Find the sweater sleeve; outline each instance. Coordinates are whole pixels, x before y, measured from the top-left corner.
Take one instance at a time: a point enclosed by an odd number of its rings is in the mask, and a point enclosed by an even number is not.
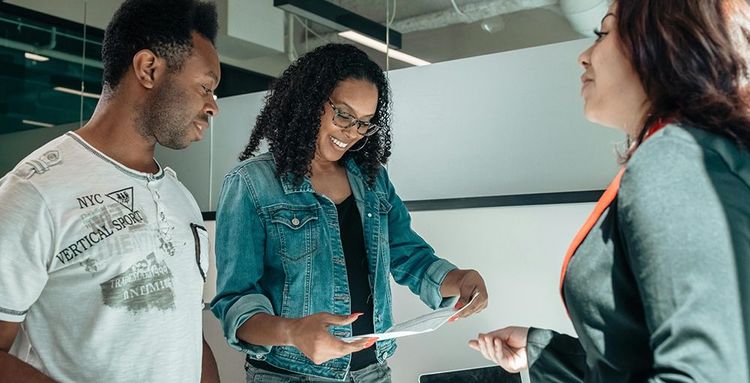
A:
[[[527,355],[529,367],[529,374],[532,382],[583,382],[586,360],[584,351],[578,339],[565,334],[558,333],[552,330],[533,328],[529,329],[527,341]]]

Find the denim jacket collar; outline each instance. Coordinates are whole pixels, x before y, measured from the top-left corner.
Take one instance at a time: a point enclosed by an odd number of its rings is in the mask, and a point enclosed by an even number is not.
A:
[[[302,181],[299,185],[295,184],[294,179],[295,177],[293,173],[287,172],[280,180],[285,194],[305,192],[314,192],[310,179],[308,176],[303,177]],[[357,183],[363,183],[364,181],[361,171],[355,161],[350,157],[343,158],[343,163],[349,177],[355,176]],[[275,158],[274,163],[275,165]]]
[[[314,192],[309,177],[305,176],[302,180],[302,183],[298,185],[294,183],[295,176],[292,172],[287,172],[284,176],[280,178],[280,179],[284,193],[287,194],[303,192]]]

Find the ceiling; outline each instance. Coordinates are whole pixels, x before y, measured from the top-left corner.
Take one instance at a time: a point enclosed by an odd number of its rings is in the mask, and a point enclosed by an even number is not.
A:
[[[466,17],[458,13],[450,0],[328,0],[333,3],[353,12],[385,25],[387,11],[392,19],[392,28],[402,33],[402,51],[434,63],[486,54],[519,49],[573,40],[584,37],[573,29],[561,11],[558,0],[455,0],[456,6]],[[334,31],[320,25],[311,24],[312,30],[323,36],[325,41],[350,42],[337,36]],[[295,23],[295,46],[300,54],[305,51],[305,35],[303,26]],[[385,67],[384,54],[363,47],[381,66]],[[412,66],[390,59],[388,69],[397,69]],[[287,55],[278,55],[277,67],[285,68],[289,62]],[[322,40],[307,33],[307,40],[314,40],[307,47],[315,47]],[[269,56],[259,60],[251,60],[251,65],[255,62],[262,64],[273,60]]]
[[[558,0],[455,0],[456,7],[469,17],[464,18],[455,10],[450,0],[328,0],[333,3],[379,23],[385,24],[387,7],[391,16],[395,15],[392,25],[394,29],[403,32],[403,51],[432,62],[438,62],[559,42],[580,38],[580,34],[573,30],[560,9]],[[80,23],[84,20],[84,5],[87,24],[103,30],[122,0],[5,0],[5,2]],[[271,76],[278,76],[289,64],[289,55],[284,52],[245,59],[227,58],[227,63]],[[303,26],[295,22],[294,39],[296,51],[300,54],[304,53],[306,47],[315,46],[318,41],[309,34],[307,45]],[[390,59],[389,69],[409,66]],[[323,33],[324,40],[335,41],[339,39],[335,34]],[[230,0],[215,0],[221,9]],[[319,32],[326,32],[325,27],[312,25],[313,29]],[[245,0],[268,3],[270,7],[274,0]],[[483,25],[491,27],[492,33],[483,30]],[[372,51],[373,58],[383,55]]]
[[[0,0],[0,4],[10,4],[69,23],[55,27],[57,38],[52,48],[48,25],[39,25],[39,30],[32,28],[38,21],[0,15],[0,134],[39,127],[21,122],[26,119],[55,125],[87,119],[93,111],[97,100],[63,93],[52,89],[61,84],[79,90],[82,84],[93,93],[100,93],[101,63],[100,50],[101,32],[122,0]],[[433,63],[566,41],[582,37],[570,25],[561,11],[557,0],[455,0],[456,8],[450,0],[329,0],[341,7],[382,24],[386,24],[387,14],[393,29],[402,33],[402,51]],[[222,63],[267,76],[278,76],[289,64],[291,59],[311,49],[328,41],[349,42],[324,26],[294,18],[290,29],[288,17],[277,31],[285,41],[280,50],[248,55],[248,45],[217,43]],[[384,53],[362,47],[382,68],[395,69],[411,66],[393,59],[386,61]],[[38,62],[24,58],[23,52],[30,50],[50,56],[49,62]],[[81,58],[83,43],[83,22],[89,26],[85,66]],[[237,0],[215,0],[220,9],[226,9],[228,2]],[[245,0],[268,3],[261,6],[272,7],[273,0]],[[219,18],[228,18],[225,11]],[[19,23],[30,24],[22,28]]]

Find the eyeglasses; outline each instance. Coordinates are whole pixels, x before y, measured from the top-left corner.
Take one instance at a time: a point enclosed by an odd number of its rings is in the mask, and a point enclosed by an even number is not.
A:
[[[342,111],[334,105],[331,99],[329,97],[328,101],[334,113],[333,120],[334,125],[341,128],[346,129],[352,126],[356,125],[356,129],[359,134],[366,137],[374,135],[381,127],[372,123],[358,119],[347,113]]]

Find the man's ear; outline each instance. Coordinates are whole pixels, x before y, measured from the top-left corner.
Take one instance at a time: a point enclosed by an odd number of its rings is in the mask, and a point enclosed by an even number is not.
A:
[[[143,88],[151,89],[154,87],[158,77],[166,70],[166,64],[164,60],[156,56],[154,52],[148,49],[144,49],[137,52],[133,57],[132,63],[136,79]]]

